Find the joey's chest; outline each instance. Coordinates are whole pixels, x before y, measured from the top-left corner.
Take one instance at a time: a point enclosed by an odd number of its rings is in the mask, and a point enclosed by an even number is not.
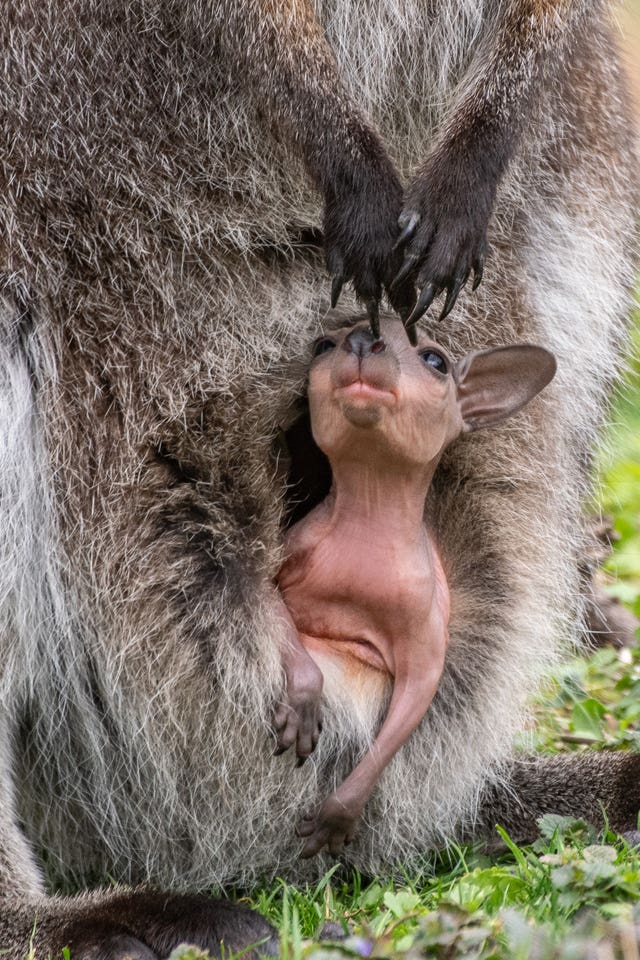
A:
[[[347,655],[367,652],[367,645],[380,654],[378,666],[382,669],[391,668],[393,648],[407,637],[420,631],[427,619],[433,599],[433,588],[430,556],[426,547],[386,546],[353,537],[325,537],[317,543],[292,553],[278,575],[278,585],[303,642],[339,645],[339,651]],[[373,655],[369,659],[374,666],[376,659]]]

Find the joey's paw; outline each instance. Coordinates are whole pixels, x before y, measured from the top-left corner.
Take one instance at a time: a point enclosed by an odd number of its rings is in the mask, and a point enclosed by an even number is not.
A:
[[[293,664],[289,664],[286,671],[287,683],[285,698],[277,707],[274,716],[274,728],[277,740],[275,755],[281,755],[294,745],[299,767],[315,749],[322,731],[321,704],[323,677],[321,670],[309,656]]]
[[[354,838],[361,813],[361,807],[342,802],[334,792],[322,805],[318,813],[305,816],[297,826],[295,833],[306,841],[300,855],[302,859],[312,858],[326,846],[332,855],[338,856]]]
[[[391,164],[384,162],[362,172],[361,182],[339,192],[327,191],[325,202],[324,235],[327,266],[332,279],[331,304],[335,308],[345,283],[352,281],[357,298],[365,305],[374,335],[379,336],[378,310],[383,288],[388,288],[402,262],[402,252],[396,248],[398,233],[398,220],[402,205],[402,188]],[[415,301],[413,285],[399,283],[390,296],[392,304],[403,316],[408,316]]]
[[[486,234],[495,192],[493,184],[472,187],[459,164],[445,156],[427,166],[409,189],[404,208],[399,219],[400,234],[397,245],[404,255],[402,264],[391,285],[393,291],[409,281],[416,282],[418,289],[418,299],[412,312],[405,321],[410,331],[440,293],[447,292],[438,320],[443,320],[453,308],[460,292],[473,272],[473,291],[482,279],[487,246]]]

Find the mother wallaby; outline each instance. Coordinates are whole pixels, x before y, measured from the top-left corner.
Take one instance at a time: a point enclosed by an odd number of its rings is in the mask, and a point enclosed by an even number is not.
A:
[[[44,4],[13,0],[1,17],[0,271],[0,629],[3,705],[0,791],[0,944],[18,959],[32,936],[39,956],[71,944],[73,957],[157,957],[182,938],[212,946],[260,937],[245,915],[195,899],[128,892],[48,899],[39,858],[51,882],[148,881],[183,892],[270,875],[309,876],[327,868],[326,856],[300,865],[294,814],[317,806],[368,749],[387,704],[379,700],[360,710],[325,682],[325,724],[313,758],[297,770],[290,752],[274,758],[273,715],[284,694],[280,658],[284,633],[273,579],[282,562],[284,486],[271,457],[273,437],[293,422],[310,345],[330,304],[322,243],[346,317],[353,314],[352,287],[375,322],[383,289],[410,329],[441,291],[447,300],[435,338],[457,359],[472,350],[529,340],[556,355],[559,373],[550,388],[517,418],[448,449],[433,481],[430,511],[451,593],[450,640],[439,690],[425,718],[383,775],[345,859],[367,871],[386,871],[446,841],[503,822],[518,838],[529,837],[546,809],[598,817],[602,798],[614,826],[633,825],[640,800],[640,757],[622,755],[511,766],[511,742],[535,678],[578,624],[579,510],[604,401],[617,371],[633,272],[632,142],[607,3],[584,0],[72,0]]]

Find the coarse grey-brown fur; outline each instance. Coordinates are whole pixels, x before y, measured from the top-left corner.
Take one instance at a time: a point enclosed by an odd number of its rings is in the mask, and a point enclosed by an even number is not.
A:
[[[292,92],[298,80],[330,147],[355,118],[378,130],[404,182],[415,172],[492,56],[491,41],[513,0],[315,0],[316,23],[309,3],[67,0],[64,4],[17,0],[4,9],[0,31],[2,54],[0,385],[0,655],[4,712],[0,890],[8,892],[0,933],[20,944],[39,904],[42,944],[57,943],[45,917],[74,914],[73,900],[47,908],[35,860],[45,849],[50,880],[89,883],[98,876],[196,890],[268,876],[309,877],[327,869],[327,857],[302,866],[293,827],[299,811],[327,794],[369,745],[386,704],[363,703],[327,680],[324,732],[314,757],[299,770],[289,756],[274,759],[270,720],[281,689],[280,626],[272,615],[273,578],[280,564],[285,489],[271,455],[275,433],[289,425],[303,385],[308,346],[328,314],[327,276],[313,237],[321,222],[321,203],[298,148],[313,127]],[[473,349],[529,340],[553,351],[559,372],[550,389],[517,418],[450,449],[434,482],[433,507],[452,595],[450,652],[439,691],[419,730],[388,768],[346,859],[366,872],[389,872],[399,861],[407,867],[435,846],[493,823],[502,808],[489,794],[519,800],[508,784],[512,737],[522,723],[525,697],[578,625],[579,506],[586,490],[590,454],[619,363],[633,271],[632,148],[609,11],[604,4],[539,2],[533,11],[553,52],[542,70],[531,61],[539,96],[498,189],[484,281],[475,294],[466,287],[436,337],[456,358]],[[580,802],[596,814],[607,777],[585,783]],[[478,90],[501,107],[500,70]],[[615,761],[628,779],[640,802],[635,766]],[[528,53],[516,72],[525,83]],[[345,316],[355,304],[343,293]]]

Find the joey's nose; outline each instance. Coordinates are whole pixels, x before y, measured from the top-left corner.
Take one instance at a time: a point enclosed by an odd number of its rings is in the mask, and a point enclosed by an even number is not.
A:
[[[382,338],[376,339],[368,327],[360,327],[350,332],[343,342],[343,348],[346,352],[355,354],[361,359],[372,353],[374,354],[382,352],[387,348]]]

